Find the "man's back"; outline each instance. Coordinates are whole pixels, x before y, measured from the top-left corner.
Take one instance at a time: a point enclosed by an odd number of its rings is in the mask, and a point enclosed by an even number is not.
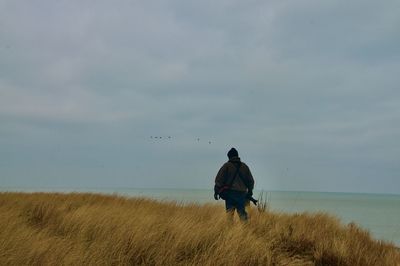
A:
[[[246,164],[241,161],[239,157],[233,157],[227,162],[222,166],[217,175],[215,181],[216,186],[221,187],[232,182],[230,189],[235,191],[248,192],[249,190],[253,190],[254,184],[254,180],[251,173],[249,168]]]

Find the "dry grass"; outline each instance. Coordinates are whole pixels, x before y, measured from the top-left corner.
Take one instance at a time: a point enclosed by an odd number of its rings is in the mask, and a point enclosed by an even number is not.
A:
[[[347,226],[341,225],[337,219],[322,213],[293,215],[274,213],[268,211],[259,213],[255,207],[250,210],[251,219],[246,225],[236,221],[230,225],[226,219],[223,207],[218,205],[183,205],[158,202],[152,200],[93,194],[19,193],[0,193],[0,265],[201,265],[400,265],[400,254],[392,244],[372,240],[369,233],[352,224]]]

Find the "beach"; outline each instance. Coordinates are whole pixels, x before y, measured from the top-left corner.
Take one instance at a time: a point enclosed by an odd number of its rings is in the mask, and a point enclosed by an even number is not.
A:
[[[336,217],[346,224],[354,222],[364,229],[369,231],[374,238],[394,243],[396,246],[400,247],[400,195],[365,194],[355,193],[300,192],[292,191],[278,191],[256,190],[253,197],[257,198],[262,194],[268,198],[268,202],[271,210],[278,212],[290,213],[290,214],[306,212],[312,213],[317,212],[324,212]],[[209,189],[167,189],[125,188],[2,188],[0,191],[43,192],[63,192],[100,193],[110,195],[120,195],[130,197],[143,197],[163,201],[172,201],[180,203],[210,203],[223,204],[223,201],[215,201],[213,198],[213,191]]]
[[[131,197],[90,193],[27,193],[1,192],[0,197],[0,208],[2,215],[0,219],[0,265],[49,265],[60,264],[87,265],[328,265],[398,265],[400,254],[394,245],[388,242],[375,240],[368,231],[363,229],[354,223],[344,224],[335,217],[322,212],[289,214],[253,207],[248,209],[250,217],[248,223],[242,223],[236,218],[232,223],[227,220],[223,206],[219,204],[180,203],[168,201],[159,201],[142,197]]]

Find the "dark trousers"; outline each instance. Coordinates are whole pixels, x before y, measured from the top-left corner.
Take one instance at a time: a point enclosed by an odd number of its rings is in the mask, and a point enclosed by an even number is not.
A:
[[[246,201],[246,193],[244,192],[236,191],[232,190],[227,192],[228,196],[226,200],[225,201],[226,211],[230,220],[233,220],[234,211],[236,210],[238,214],[241,221],[247,221],[248,217],[248,216],[245,209]]]

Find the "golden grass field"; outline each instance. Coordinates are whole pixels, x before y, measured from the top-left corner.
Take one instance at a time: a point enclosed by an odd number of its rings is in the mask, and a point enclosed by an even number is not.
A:
[[[393,244],[372,240],[368,232],[353,224],[343,225],[334,217],[320,213],[312,214],[304,213],[291,215],[266,211],[260,212],[254,207],[249,210],[251,220],[245,225],[236,220],[232,223],[227,220],[223,206],[214,204],[198,205],[182,205],[139,198],[73,193],[69,194],[47,193],[0,193],[0,265],[364,265],[400,265],[400,253]]]

